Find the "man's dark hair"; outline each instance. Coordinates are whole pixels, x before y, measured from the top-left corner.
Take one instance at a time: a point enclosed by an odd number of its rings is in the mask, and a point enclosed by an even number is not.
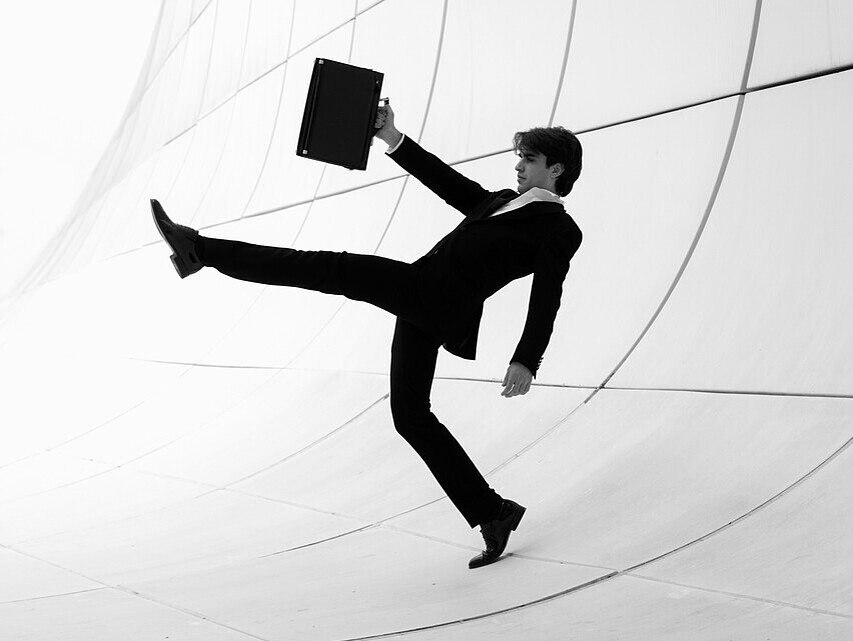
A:
[[[556,181],[555,188],[560,196],[565,196],[570,192],[582,169],[582,146],[577,137],[571,131],[559,126],[554,127],[539,127],[516,133],[513,139],[515,151],[522,151],[543,154],[546,158],[546,165],[550,167],[556,163],[561,163],[565,169]]]

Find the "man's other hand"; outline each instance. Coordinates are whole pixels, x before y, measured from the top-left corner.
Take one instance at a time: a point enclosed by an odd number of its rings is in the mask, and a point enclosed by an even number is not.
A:
[[[501,395],[508,398],[519,395],[523,395],[527,393],[531,387],[533,376],[529,369],[523,365],[517,362],[512,362],[509,366],[503,381],[503,388]]]

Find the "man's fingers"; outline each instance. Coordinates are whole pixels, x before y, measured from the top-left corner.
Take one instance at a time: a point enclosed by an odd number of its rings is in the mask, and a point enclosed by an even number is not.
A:
[[[533,376],[527,368],[513,361],[508,368],[503,380],[503,388],[501,395],[508,398],[516,396],[524,395],[529,392],[532,385]]]
[[[502,395],[508,398],[515,396],[519,393],[519,382],[513,377],[508,374],[505,378],[504,387]]]
[[[511,367],[509,368],[505,376],[503,382],[503,388],[501,395],[508,398],[524,395],[529,392],[532,385],[532,377],[524,371],[520,371]]]

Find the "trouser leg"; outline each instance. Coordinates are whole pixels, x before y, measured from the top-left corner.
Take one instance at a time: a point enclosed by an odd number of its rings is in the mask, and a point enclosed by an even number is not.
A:
[[[395,427],[420,456],[440,485],[471,527],[489,521],[500,507],[502,499],[489,485],[459,443],[431,411],[430,394],[437,358],[439,343],[407,320],[398,318],[393,341],[390,377],[391,389],[390,401]]]
[[[229,240],[202,238],[198,246],[198,253],[204,265],[213,267],[222,273],[237,279],[270,285],[296,287],[331,294],[343,295],[351,299],[367,302],[391,313],[408,319],[425,329],[429,326],[426,312],[417,294],[417,270],[413,265],[377,256],[324,251],[302,251],[288,248],[270,247]]]

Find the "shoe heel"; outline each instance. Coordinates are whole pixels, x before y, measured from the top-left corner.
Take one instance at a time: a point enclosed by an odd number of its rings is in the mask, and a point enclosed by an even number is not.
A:
[[[178,274],[182,279],[187,277],[190,272],[184,262],[177,254],[173,254],[170,258],[172,263]]]
[[[526,511],[526,508],[519,506],[519,509],[514,516],[510,526],[510,531],[515,531]]]

